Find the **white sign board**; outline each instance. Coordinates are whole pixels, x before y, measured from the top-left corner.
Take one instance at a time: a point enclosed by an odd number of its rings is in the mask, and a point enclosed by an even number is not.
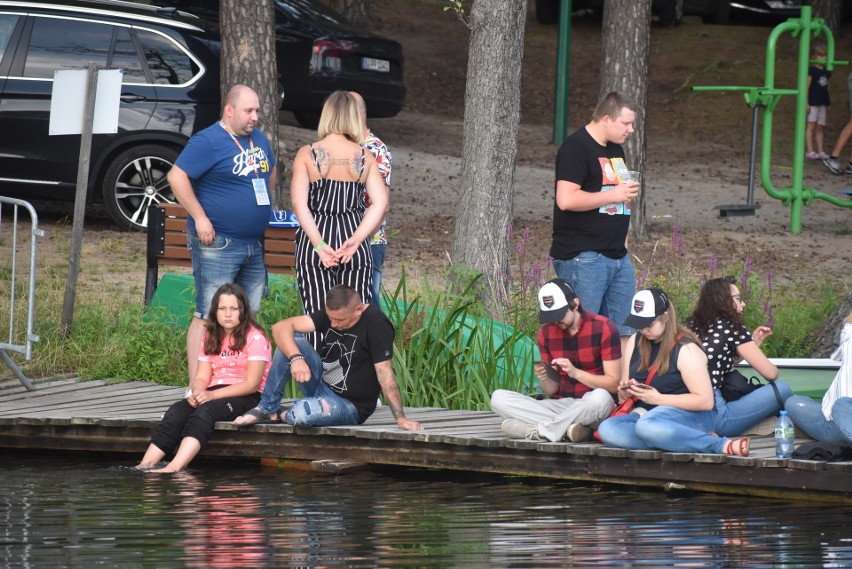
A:
[[[87,73],[87,69],[79,70],[61,70],[55,71],[51,101],[49,131],[49,135],[81,134],[83,129],[83,121]],[[98,72],[97,85],[94,113],[93,134],[117,133],[121,89],[123,70],[102,70]]]

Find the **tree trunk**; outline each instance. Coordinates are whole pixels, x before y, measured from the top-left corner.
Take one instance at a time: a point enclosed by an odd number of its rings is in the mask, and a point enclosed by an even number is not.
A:
[[[368,29],[372,26],[372,21],[370,15],[370,0],[329,0],[329,3],[332,8],[342,14],[354,25],[363,28]]]
[[[273,0],[222,0],[220,4],[220,23],[222,47],[220,62],[222,99],[230,87],[239,83],[247,85],[256,91],[260,99],[259,127],[268,137],[278,168],[278,183],[276,188],[272,188],[272,206],[277,209],[286,209],[283,190],[284,165],[278,161],[283,154],[283,148],[279,148],[279,129],[278,118],[279,102],[275,44],[274,11]]]
[[[650,43],[651,0],[607,0],[604,4],[602,26],[600,98],[612,91],[621,91],[633,97],[637,105],[635,131],[624,144],[627,165],[632,169],[643,172],[639,196],[633,207],[630,236],[634,239],[643,240],[647,238],[645,203],[646,176],[644,175],[646,154],[645,113],[647,101]]]
[[[812,10],[812,17],[824,19],[825,23],[832,32],[836,41],[839,36],[843,8],[841,0],[811,0]]]
[[[520,87],[524,29],[527,10],[527,0],[475,0],[470,15],[471,37],[466,81],[462,168],[454,228],[452,259],[454,266],[481,274],[480,291],[486,304],[496,317],[506,305],[509,258],[509,228],[512,217],[517,136],[520,118]]]

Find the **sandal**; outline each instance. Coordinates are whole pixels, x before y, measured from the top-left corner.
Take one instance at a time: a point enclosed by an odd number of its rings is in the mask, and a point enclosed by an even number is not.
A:
[[[242,425],[244,426],[256,424],[269,424],[278,422],[278,413],[268,414],[257,408],[253,408],[234,420],[233,423],[237,425]]]
[[[750,447],[750,439],[747,437],[736,439],[728,439],[724,446],[723,454],[738,456],[748,456]]]

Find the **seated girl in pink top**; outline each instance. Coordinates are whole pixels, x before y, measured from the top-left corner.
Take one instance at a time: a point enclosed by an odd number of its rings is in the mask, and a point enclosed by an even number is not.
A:
[[[151,472],[174,472],[184,469],[204,447],[217,421],[231,421],[257,405],[266,380],[271,360],[271,344],[265,333],[252,318],[246,293],[237,285],[228,283],[221,286],[213,297],[200,352],[196,374],[190,384],[187,397],[171,406],[165,414],[146,452],[137,469],[150,470],[174,451],[175,456],[167,465]]]

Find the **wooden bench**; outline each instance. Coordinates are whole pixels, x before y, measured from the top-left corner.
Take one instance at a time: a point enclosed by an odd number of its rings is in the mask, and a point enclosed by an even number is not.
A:
[[[180,204],[160,204],[150,206],[148,210],[147,239],[147,264],[144,302],[147,307],[150,303],[159,282],[159,269],[160,265],[184,266],[191,267],[191,256],[187,248],[186,231],[188,214]],[[296,227],[278,227],[270,226],[264,236],[265,265],[269,273],[289,273],[295,268],[295,239]]]

